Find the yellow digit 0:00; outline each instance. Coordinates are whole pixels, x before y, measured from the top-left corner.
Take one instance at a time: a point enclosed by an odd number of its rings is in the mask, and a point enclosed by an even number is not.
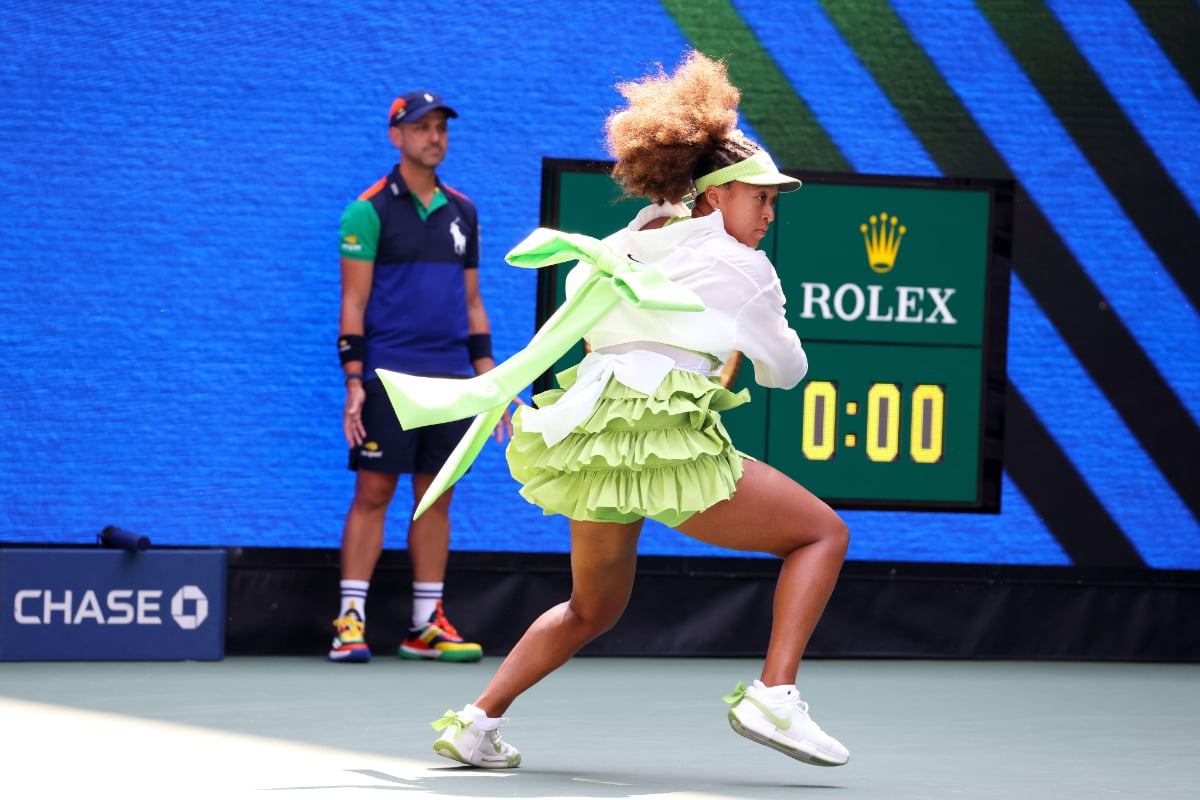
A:
[[[910,437],[910,454],[914,462],[925,464],[937,463],[942,459],[944,448],[945,391],[943,385],[919,384],[913,390]]]
[[[804,389],[803,404],[802,454],[810,461],[828,461],[834,457],[837,449],[836,428],[838,388],[836,383],[828,381],[810,381]],[[897,461],[900,446],[901,386],[894,383],[874,383],[868,389],[865,453],[870,461],[884,463]],[[927,464],[940,462],[944,452],[945,388],[935,384],[917,384],[912,393],[909,452],[913,462]]]
[[[815,461],[828,461],[835,455],[836,443],[837,385],[828,381],[811,381],[805,387],[803,397],[802,453],[807,459]]]

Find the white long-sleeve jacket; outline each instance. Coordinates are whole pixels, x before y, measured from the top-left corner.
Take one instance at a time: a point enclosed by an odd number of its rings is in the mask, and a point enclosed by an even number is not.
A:
[[[622,302],[585,336],[594,352],[620,352],[635,342],[656,342],[675,348],[711,354],[724,363],[736,349],[753,362],[756,383],[769,388],[793,388],[807,372],[808,362],[799,337],[789,326],[785,314],[785,297],[773,266],[763,253],[742,244],[725,231],[720,210],[703,217],[687,219],[649,231],[640,229],[656,217],[687,216],[687,208],[662,204],[645,207],[629,225],[604,240],[622,254],[654,267],[668,278],[698,294],[706,308],[701,312],[676,312],[641,310]],[[585,280],[592,266],[582,263],[570,272],[566,285],[568,296]]]

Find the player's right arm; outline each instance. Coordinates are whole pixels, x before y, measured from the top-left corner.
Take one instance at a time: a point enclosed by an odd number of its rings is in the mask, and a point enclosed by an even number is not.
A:
[[[341,299],[339,321],[339,336],[365,334],[365,314],[373,283],[374,260],[380,227],[378,217],[370,203],[359,200],[351,204],[342,216],[340,227],[340,247]],[[347,378],[343,423],[345,436],[350,448],[361,444],[366,437],[361,416],[365,395],[362,379]],[[346,375],[363,376],[365,364],[360,360],[343,362],[343,369]]]

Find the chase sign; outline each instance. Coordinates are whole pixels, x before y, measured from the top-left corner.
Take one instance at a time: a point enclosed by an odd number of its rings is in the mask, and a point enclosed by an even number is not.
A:
[[[226,553],[222,550],[152,550],[137,552],[99,548],[93,549],[0,549],[0,661],[49,660],[220,660],[224,653]]]

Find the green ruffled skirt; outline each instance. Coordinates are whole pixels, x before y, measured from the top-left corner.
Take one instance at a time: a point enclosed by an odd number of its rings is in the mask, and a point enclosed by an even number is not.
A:
[[[521,415],[528,409],[519,407],[514,418],[514,434],[506,452],[511,475],[522,484],[521,495],[548,514],[560,514],[575,520],[629,523],[645,516],[674,528],[696,513],[732,496],[743,473],[743,455],[735,449],[720,419],[720,412],[749,402],[749,392],[732,393],[715,380],[686,370],[672,370],[651,397],[610,379],[591,414],[563,440],[548,448],[540,432],[524,432]],[[540,393],[533,400],[539,409],[553,404],[575,383],[576,371],[574,367],[557,375],[561,388]]]

